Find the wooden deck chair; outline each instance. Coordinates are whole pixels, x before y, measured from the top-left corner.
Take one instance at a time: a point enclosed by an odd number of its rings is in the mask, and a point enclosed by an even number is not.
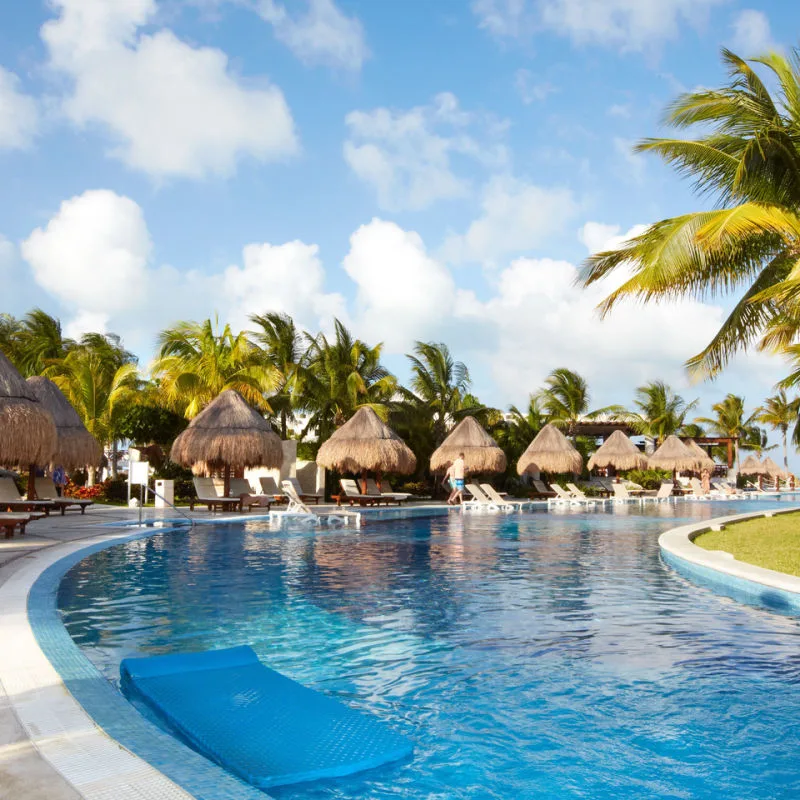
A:
[[[239,497],[221,497],[214,486],[214,482],[212,478],[195,477],[193,480],[195,490],[197,497],[190,499],[190,510],[194,510],[195,505],[204,505],[212,512],[219,508],[223,510],[241,510],[242,504]]]
[[[60,510],[61,515],[64,516],[66,509],[71,508],[80,509],[82,515],[85,513],[87,507],[93,504],[93,500],[59,496],[52,479],[44,477],[35,477],[35,485],[36,495],[40,500],[52,502],[56,508]]]

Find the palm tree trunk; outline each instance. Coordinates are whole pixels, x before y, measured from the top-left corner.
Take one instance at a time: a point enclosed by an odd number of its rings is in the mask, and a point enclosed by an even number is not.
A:
[[[110,474],[112,479],[117,478],[117,469],[118,447],[118,443],[116,439],[113,439],[111,447],[111,455]]]
[[[96,472],[97,468],[93,465],[89,465],[87,469],[87,486],[94,486],[96,479]]]
[[[789,472],[788,465],[788,452],[787,433],[787,429],[784,429],[782,433],[783,442],[784,462],[784,468],[787,473]]]
[[[286,440],[288,436],[287,413],[284,408],[281,412],[281,439]]]
[[[34,464],[29,464],[29,472],[27,494],[27,498],[29,501],[33,501],[37,499],[35,487],[35,483],[36,467]]]

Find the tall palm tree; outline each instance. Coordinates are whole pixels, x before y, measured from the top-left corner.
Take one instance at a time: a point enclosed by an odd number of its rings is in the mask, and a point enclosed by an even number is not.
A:
[[[783,449],[784,468],[788,473],[788,434],[790,426],[795,426],[795,438],[797,434],[797,425],[800,412],[800,398],[789,399],[784,389],[780,389],[776,394],[766,399],[763,405],[756,412],[756,419],[760,422],[781,433]]]
[[[572,434],[576,425],[582,418],[596,416],[609,412],[617,414],[625,411],[619,406],[609,406],[590,411],[590,394],[586,380],[575,371],[562,367],[553,370],[545,380],[545,387],[538,392],[538,400],[548,417],[548,421],[557,426],[562,427]]]
[[[65,357],[47,367],[44,373],[55,382],[78,413],[86,427],[102,445],[110,445],[115,452],[115,444],[119,437],[119,426],[125,412],[136,400],[142,383],[135,362],[116,363],[91,348],[78,347],[68,352]],[[93,485],[95,478],[95,468],[92,464],[89,468],[89,484]],[[116,474],[116,459],[112,456],[111,468],[112,476]]]
[[[697,129],[696,139],[669,138],[645,139],[636,150],[655,153],[693,182],[697,193],[710,197],[716,207],[659,221],[618,248],[591,256],[582,267],[580,282],[588,286],[617,271],[633,269],[633,274],[605,299],[599,310],[606,315],[621,298],[637,298],[648,302],[667,298],[735,293],[739,299],[712,341],[687,363],[690,370],[706,377],[720,372],[734,353],[751,345],[780,350],[792,342],[800,329],[800,252],[797,245],[800,228],[800,57],[789,58],[775,53],[747,62],[725,49],[721,56],[730,80],[720,89],[700,89],[681,95],[668,109],[666,122],[677,129]],[[774,94],[750,64],[762,65],[771,75]]]
[[[151,370],[161,401],[166,407],[191,419],[224,390],[235,390],[254,406],[264,411],[272,410],[264,397],[274,392],[280,381],[276,368],[263,362],[260,353],[243,332],[234,333],[228,324],[220,330],[218,320],[207,319],[201,322],[183,321],[159,333],[157,354]]]
[[[309,346],[302,363],[302,368],[293,382],[293,401],[310,412],[310,419],[300,437],[303,438],[309,430],[316,430],[319,441],[324,441],[360,407],[368,405],[384,419],[388,417],[389,403],[397,388],[396,378],[380,363],[382,344],[371,346],[353,336],[338,318],[334,323],[334,337],[330,339],[321,333],[314,337],[308,337]]]
[[[260,350],[264,362],[275,370],[276,383],[274,394],[269,396],[268,401],[274,412],[279,416],[282,439],[288,439],[288,421],[292,417],[293,405],[292,388],[301,368],[304,354],[303,340],[293,320],[289,315],[277,312],[269,312],[262,315],[253,315],[249,318],[257,327],[251,336],[251,340]]]
[[[687,403],[684,398],[677,394],[664,381],[652,381],[636,389],[634,404],[638,410],[627,416],[628,421],[637,432],[651,439],[657,445],[670,435],[678,433],[683,428],[687,415],[697,406],[698,400]]]
[[[758,414],[758,410],[746,416],[744,398],[728,392],[724,399],[711,406],[715,417],[697,417],[696,422],[707,425],[717,436],[734,438],[735,460],[737,471],[739,466],[739,452],[740,446],[745,449],[754,449],[759,450],[763,447],[760,429],[755,424]]]
[[[60,321],[37,307],[29,312],[20,320],[16,331],[13,335],[14,343],[15,365],[24,376],[41,375],[49,363],[62,358],[75,346],[75,342],[63,335]]]

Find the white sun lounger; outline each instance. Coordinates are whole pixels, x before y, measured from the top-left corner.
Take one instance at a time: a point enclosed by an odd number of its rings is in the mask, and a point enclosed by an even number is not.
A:
[[[477,484],[471,483],[465,487],[470,494],[472,499],[462,501],[461,507],[465,512],[470,511],[486,511],[490,512],[509,511],[513,511],[513,506],[504,503],[502,506],[490,500],[490,499]]]
[[[614,493],[614,503],[618,504],[632,502],[641,502],[641,498],[632,496],[625,485],[626,484],[614,482],[612,486]]]
[[[567,490],[571,493],[574,499],[587,504],[593,504],[597,502],[605,503],[605,498],[596,498],[587,496],[578,486],[573,483],[567,483],[566,486]]]
[[[375,480],[369,477],[366,481],[366,491],[365,496],[374,496],[380,498],[384,498],[388,501],[397,502],[399,505],[406,501],[410,495],[407,493],[401,493],[382,491],[378,486]]]
[[[491,484],[480,484],[480,488],[484,493],[490,502],[494,503],[504,511],[506,506],[511,510],[521,510],[524,505],[529,505],[531,501],[527,500],[512,500],[501,496]]]
[[[311,500],[316,504],[325,499],[325,492],[306,492],[302,487],[299,481],[296,477],[289,477],[282,482],[282,485],[288,481],[292,486],[299,497],[304,501]]]
[[[593,501],[588,499],[582,500],[574,496],[573,493],[566,490],[558,484],[550,484],[550,488],[556,493],[556,497],[547,501],[559,505],[583,506],[594,505]]]
[[[206,505],[209,511],[213,511],[220,507],[223,511],[241,509],[242,505],[240,498],[231,496],[227,497],[220,496],[216,489],[212,478],[195,477],[193,480],[195,490],[197,497],[190,500],[190,510],[194,510],[194,505]]]
[[[281,525],[286,522],[294,521],[308,526],[325,524],[332,526],[343,526],[350,525],[360,529],[361,521],[361,513],[343,510],[338,510],[334,512],[313,512],[299,496],[290,480],[283,480],[281,487],[288,500],[288,504],[286,508],[270,510],[270,521]]]

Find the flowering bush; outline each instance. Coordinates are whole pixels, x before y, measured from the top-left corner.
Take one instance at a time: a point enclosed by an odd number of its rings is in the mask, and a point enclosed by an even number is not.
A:
[[[103,483],[92,486],[78,486],[69,479],[63,491],[65,497],[70,497],[78,499],[86,499],[93,500],[102,498],[105,494],[105,487]]]

